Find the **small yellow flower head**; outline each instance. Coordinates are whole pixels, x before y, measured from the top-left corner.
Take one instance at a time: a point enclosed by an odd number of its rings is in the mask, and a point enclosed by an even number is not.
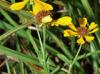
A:
[[[65,17],[62,17],[52,22],[52,26],[66,26],[70,24],[71,24],[72,20],[71,17],[67,16],[63,16]]]
[[[35,18],[36,24],[40,25],[44,23],[48,23],[52,21],[50,10],[54,10],[53,9],[52,5],[46,3],[39,0],[34,0],[34,4],[33,8],[32,13],[33,14]]]
[[[91,33],[97,32],[99,30],[97,26],[98,25],[93,22],[91,23],[90,24],[88,29],[86,26],[87,22],[86,24],[87,20],[88,19],[84,18],[82,20],[82,17],[80,22],[79,20],[80,25],[81,26],[77,28],[72,24],[68,25],[68,28],[70,29],[65,30],[64,33],[64,37],[73,36],[77,36],[79,39],[77,41],[78,44],[84,44],[86,42],[92,42],[90,41],[94,40],[94,36],[91,35]]]
[[[23,9],[28,2],[30,0],[23,0],[22,2],[18,2],[11,5],[10,8],[12,10],[19,10]]]

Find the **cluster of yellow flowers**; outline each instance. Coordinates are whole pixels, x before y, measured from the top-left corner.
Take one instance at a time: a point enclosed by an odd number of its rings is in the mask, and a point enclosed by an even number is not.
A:
[[[52,26],[66,26],[69,28],[65,30],[64,31],[64,37],[75,36],[75,37],[77,36],[78,38],[77,43],[80,44],[84,44],[86,42],[92,42],[90,41],[94,40],[94,36],[91,36],[91,33],[93,33],[97,31],[98,31],[97,24],[96,25],[93,21],[89,26],[89,28],[87,28],[86,24],[87,26],[87,19],[85,18],[80,18],[79,21],[80,27],[76,28],[72,22],[72,18],[68,16],[64,16],[56,20],[53,20],[52,16],[51,18],[51,14],[50,11],[53,10],[53,6],[47,3],[43,2],[39,0],[33,0],[34,4],[33,9],[32,7],[31,13],[35,18],[36,24],[51,23]],[[15,10],[20,10],[24,8],[25,6],[29,1],[30,0],[23,0],[22,2],[18,2],[11,5],[10,8],[10,9]]]
[[[30,10],[31,13],[35,18],[37,24],[45,23],[52,22],[52,25],[57,25],[55,26],[59,25],[63,25],[61,24],[66,25],[67,25],[66,21],[70,23],[71,19],[72,20],[69,16],[65,16],[61,18],[60,18],[57,20],[53,20],[53,18],[51,16],[50,11],[53,10],[53,6],[44,2],[43,2],[39,0],[33,0],[34,4],[34,5],[31,11]],[[23,9],[25,6],[29,1],[30,0],[23,0],[22,2],[18,2],[11,5],[10,8],[10,9],[14,10],[18,10],[16,11]]]

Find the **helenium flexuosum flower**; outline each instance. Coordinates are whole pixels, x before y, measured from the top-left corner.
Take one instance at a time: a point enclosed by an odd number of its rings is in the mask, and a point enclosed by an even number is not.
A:
[[[79,20],[80,27],[77,28],[73,25],[75,24],[70,24],[68,25],[68,29],[64,30],[64,37],[73,36],[77,36],[78,38],[77,43],[80,44],[84,44],[86,42],[92,42],[90,41],[94,40],[94,36],[90,35],[93,33],[97,31],[98,31],[97,23],[96,25],[95,22],[90,23],[89,27],[86,27],[87,21],[87,19],[86,18],[82,18],[80,19]]]
[[[32,10],[32,14],[36,17],[35,18],[36,23],[40,25],[42,23],[47,23],[52,21],[52,19],[51,15],[50,10],[53,10],[53,6],[47,3],[43,2],[39,0],[34,0],[34,5]]]
[[[32,8],[33,9],[29,11],[31,11],[30,15],[31,13],[35,18],[35,20],[36,24],[40,25],[41,24],[50,22],[52,25],[52,26],[56,25],[54,26],[60,26],[58,25],[65,26],[71,23],[72,20],[71,17],[67,16],[62,17],[57,19],[58,20],[52,20],[54,19],[50,16],[52,15],[50,11],[54,10],[53,9],[53,6],[47,3],[43,2],[39,0],[33,0],[34,4]],[[25,6],[29,1],[30,0],[23,0],[23,1],[12,4],[10,7],[12,10],[20,10],[24,8]]]

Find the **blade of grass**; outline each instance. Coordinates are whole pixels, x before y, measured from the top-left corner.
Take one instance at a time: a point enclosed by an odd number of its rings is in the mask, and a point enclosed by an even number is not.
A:
[[[39,50],[37,45],[33,38],[32,39],[31,31],[29,30],[27,30],[27,34],[32,45],[35,50],[36,54],[38,55],[39,54]]]
[[[16,32],[17,31],[27,27],[28,26],[27,22],[26,24],[18,26],[15,27],[8,31],[2,35],[0,37],[0,41],[6,38],[11,35],[11,34]]]
[[[70,58],[72,58],[72,56],[70,52],[69,53],[68,49],[62,41],[55,36],[57,35],[55,35],[49,31],[47,31],[47,32],[57,44],[63,51],[65,54],[66,55]]]
[[[47,64],[48,60],[47,57],[48,59],[48,54],[46,48],[45,49],[46,41],[46,32],[47,34],[46,29],[46,25],[44,23],[43,30],[43,43],[44,51],[45,57],[44,55],[45,59],[45,63],[44,63],[46,71],[47,71],[47,74],[50,74],[49,69],[49,64]]]
[[[11,16],[6,13],[8,12],[6,12],[1,8],[0,7],[0,12],[9,22],[10,23],[12,24],[10,25],[17,26],[18,24],[10,17]]]
[[[8,20],[11,25],[15,27],[19,25],[10,17],[11,16],[6,13],[8,12],[6,12],[2,9],[0,7],[0,11],[3,16]],[[25,37],[26,33],[24,30],[21,30],[22,33]],[[27,24],[29,24],[28,22]],[[27,37],[27,36],[26,35],[26,37]]]
[[[20,74],[24,74],[24,65],[22,61],[20,60],[18,61],[20,61],[19,65],[20,69]],[[16,36],[16,47],[18,52],[21,52],[20,45],[19,46],[20,42],[19,44],[18,36]]]
[[[52,74],[56,74],[56,73],[60,68],[59,64],[51,73]]]
[[[10,56],[16,57],[17,58],[23,61],[24,62],[30,63],[28,62],[30,62],[39,66],[41,66],[39,62],[38,64],[38,61],[36,59],[34,60],[35,59],[30,56],[28,56],[24,54],[18,52],[8,48],[4,46],[1,46],[0,44],[0,52],[5,55]]]
[[[4,30],[6,27],[6,31],[11,30],[13,27],[14,29],[14,27],[7,23],[3,21],[0,21],[4,27]],[[22,30],[19,31],[15,33],[22,37],[28,39],[27,35],[25,35],[25,30],[23,33]],[[28,24],[24,24],[22,25],[26,25]]]
[[[8,63],[7,58],[5,61],[8,73],[9,74],[11,74],[10,68]]]
[[[100,46],[100,29],[96,34],[97,39],[99,43]]]
[[[98,70],[99,66],[98,66],[96,57],[98,57],[96,55],[92,55],[93,60],[92,64],[93,63],[94,72],[95,74],[99,74]],[[93,42],[91,42],[90,45],[91,52],[95,52],[96,50],[96,49]]]
[[[0,29],[4,29],[4,26],[0,20]]]
[[[81,0],[81,2],[86,12],[90,17],[95,19],[94,16],[93,10],[92,9],[88,1],[89,0]]]

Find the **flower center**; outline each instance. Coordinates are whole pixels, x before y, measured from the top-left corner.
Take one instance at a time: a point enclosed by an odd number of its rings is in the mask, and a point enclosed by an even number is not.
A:
[[[89,31],[88,30],[86,27],[78,27],[77,32],[80,36],[84,36],[88,34]]]
[[[42,23],[42,19],[47,16],[52,14],[49,12],[51,11],[40,11],[35,17],[36,24],[41,24]]]

